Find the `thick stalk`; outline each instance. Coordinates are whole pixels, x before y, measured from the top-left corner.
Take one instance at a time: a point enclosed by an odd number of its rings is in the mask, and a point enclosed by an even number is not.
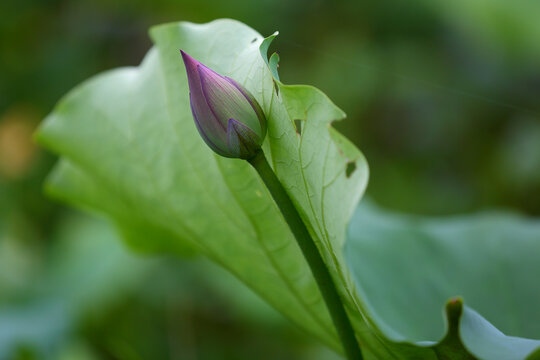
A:
[[[294,235],[300,248],[309,265],[323,297],[342,343],[344,350],[348,359],[353,360],[359,360],[363,359],[355,334],[330,274],[313,240],[299,214],[279,180],[268,163],[262,150],[248,161],[256,170],[267,187],[280,210],[289,227]]]

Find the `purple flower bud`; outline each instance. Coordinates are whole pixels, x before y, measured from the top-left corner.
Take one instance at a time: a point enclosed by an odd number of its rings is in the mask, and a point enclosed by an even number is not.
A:
[[[190,104],[197,129],[208,146],[217,153],[225,157],[247,159],[252,158],[262,145],[267,129],[265,116],[257,101],[251,93],[235,80],[221,75],[202,64],[180,49],[186,69],[190,92]]]

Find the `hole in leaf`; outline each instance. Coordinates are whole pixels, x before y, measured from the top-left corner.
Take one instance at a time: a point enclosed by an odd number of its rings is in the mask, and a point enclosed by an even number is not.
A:
[[[297,135],[301,135],[302,129],[302,120],[298,119],[295,119],[294,122],[295,127]]]
[[[356,169],[356,163],[353,161],[349,161],[346,166],[346,177],[349,178],[353,173]]]

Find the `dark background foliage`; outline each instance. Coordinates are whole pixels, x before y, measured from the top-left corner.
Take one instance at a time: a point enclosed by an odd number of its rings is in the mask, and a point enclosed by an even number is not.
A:
[[[150,25],[177,20],[204,22],[223,17],[236,18],[267,36],[278,29],[281,34],[273,47],[281,54],[280,76],[285,83],[313,84],[322,90],[349,115],[347,120],[334,125],[358,145],[369,161],[371,173],[368,195],[384,207],[420,214],[453,214],[492,208],[505,208],[540,216],[540,43],[539,2],[527,0],[508,1],[492,0],[435,2],[426,0],[400,2],[387,0],[351,1],[223,1],[173,0],[69,1],[9,0],[0,2],[0,346],[13,348],[17,358],[73,358],[136,359],[175,358],[179,359],[266,358],[329,358],[333,357],[246,293],[257,310],[245,311],[245,302],[207,277],[235,282],[218,271],[206,276],[209,264],[158,259],[159,265],[145,267],[143,279],[98,307],[83,307],[80,300],[73,300],[68,329],[53,338],[29,340],[28,336],[7,340],[21,317],[37,316],[31,323],[62,323],[63,319],[38,317],[52,312],[40,306],[44,296],[37,288],[60,257],[71,254],[61,239],[86,232],[107,239],[99,230],[101,222],[74,219],[72,212],[44,198],[41,186],[55,159],[33,144],[31,137],[34,128],[64,93],[90,76],[115,67],[137,65],[151,45],[147,32]],[[51,275],[56,287],[70,292],[70,283]],[[117,245],[113,239],[103,242],[103,252]],[[148,289],[150,283],[157,283],[158,289]],[[68,225],[81,220],[84,225]],[[94,258],[96,269],[102,265]],[[55,296],[65,298],[61,290]]]

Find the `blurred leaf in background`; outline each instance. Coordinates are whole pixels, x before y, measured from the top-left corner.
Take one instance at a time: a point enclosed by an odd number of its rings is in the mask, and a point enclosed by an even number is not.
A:
[[[48,255],[43,259],[38,276],[35,276],[24,291],[3,291],[0,300],[0,359],[60,359],[72,356],[91,359],[251,359],[256,356],[262,359],[335,359],[336,355],[314,344],[237,280],[208,261],[200,260],[181,261],[165,257],[143,258],[128,252],[109,225],[102,220],[76,214],[69,214],[64,219]],[[1,261],[0,273],[11,273],[10,263]],[[14,241],[4,232],[0,239],[2,244]],[[2,256],[9,256],[12,261],[16,259],[16,253],[2,251]]]
[[[351,221],[345,253],[353,275],[372,315],[388,336],[397,341],[409,341],[426,346],[437,342],[449,335],[461,340],[466,349],[480,359],[503,360],[537,359],[540,348],[540,329],[537,325],[540,318],[540,288],[536,277],[539,272],[538,257],[540,250],[540,220],[505,212],[480,212],[468,215],[437,217],[426,217],[387,212],[365,200],[357,209]],[[452,323],[452,316],[443,317],[441,310],[449,300],[460,296],[465,305],[459,319]],[[436,356],[444,359],[445,347],[440,346]],[[455,359],[468,358],[463,353]]]

